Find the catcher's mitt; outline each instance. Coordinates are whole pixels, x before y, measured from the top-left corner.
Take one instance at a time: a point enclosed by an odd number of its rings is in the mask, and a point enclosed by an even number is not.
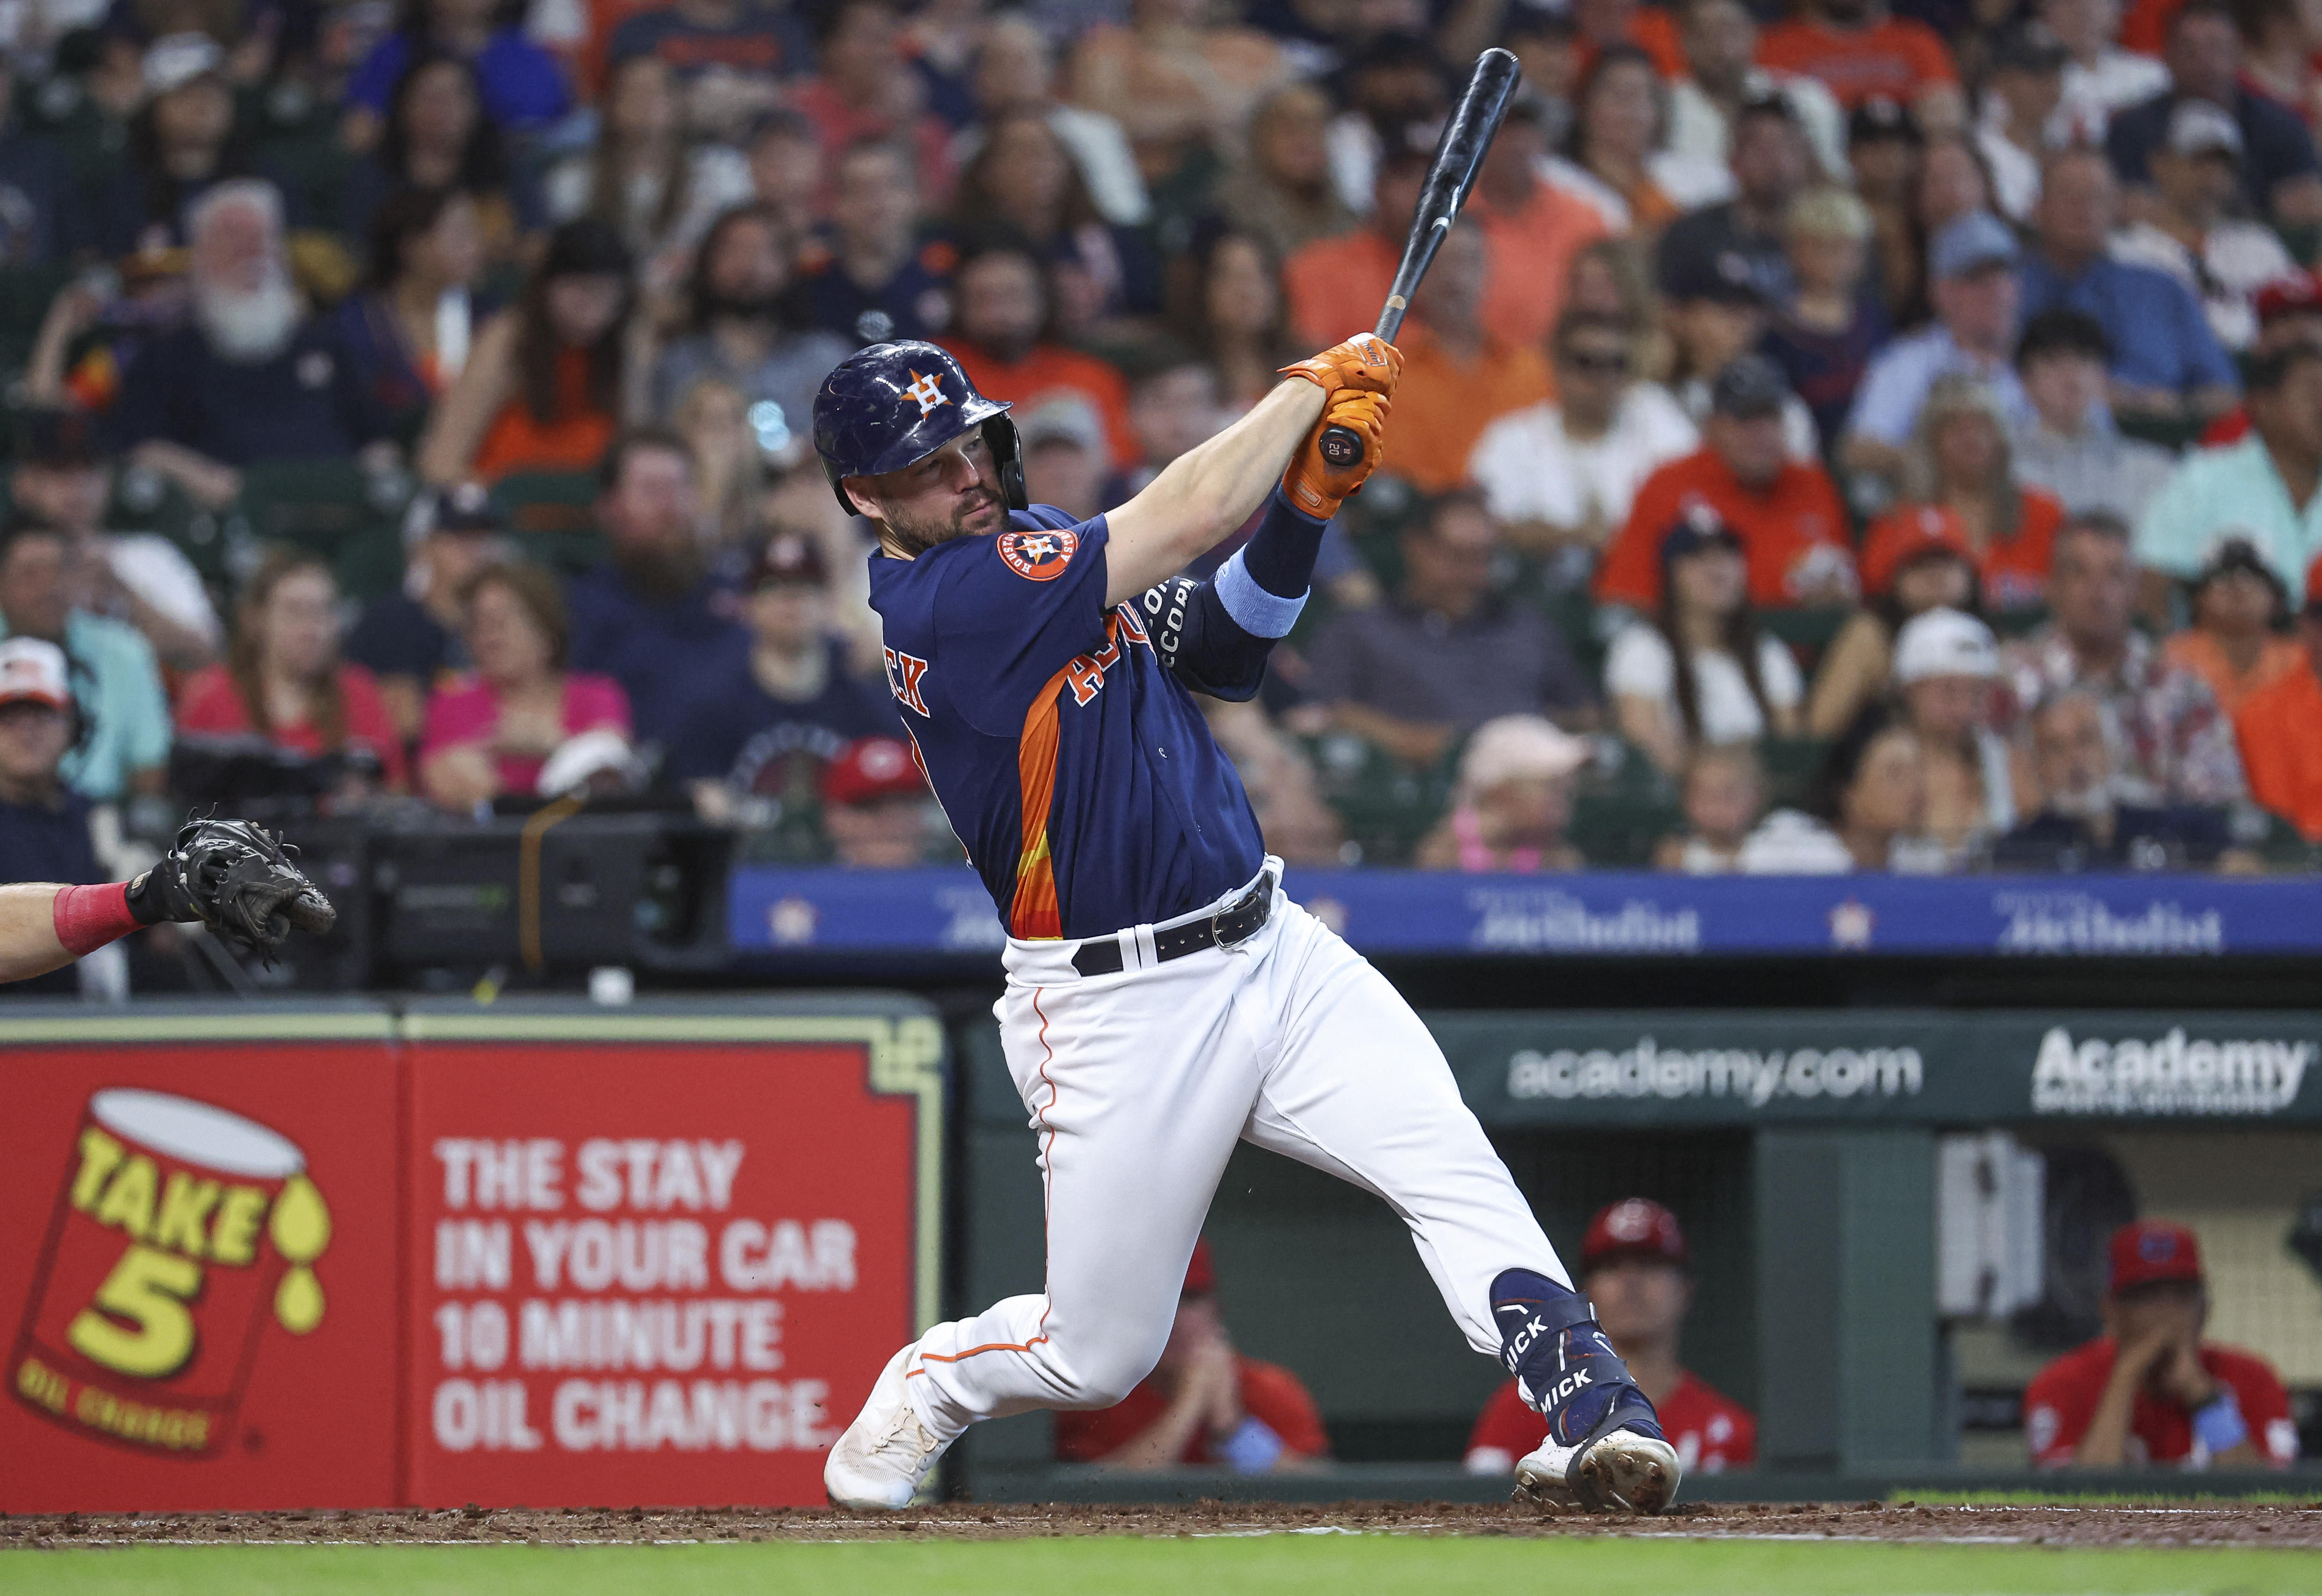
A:
[[[319,889],[291,863],[279,840],[247,821],[195,818],[187,823],[162,861],[132,884],[127,896],[132,911],[148,925],[161,920],[200,922],[252,952],[267,953],[279,946],[293,928],[315,934],[327,931],[335,921],[335,909]]]

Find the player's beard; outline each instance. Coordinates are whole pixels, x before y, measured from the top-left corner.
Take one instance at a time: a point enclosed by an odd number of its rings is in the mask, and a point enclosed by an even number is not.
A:
[[[1002,511],[998,522],[987,530],[996,533],[1005,527],[1004,501],[997,489],[980,485],[964,497],[946,522],[891,514],[883,518],[887,538],[903,553],[913,558],[949,541],[979,534],[979,529],[972,529],[967,523],[988,505]]]

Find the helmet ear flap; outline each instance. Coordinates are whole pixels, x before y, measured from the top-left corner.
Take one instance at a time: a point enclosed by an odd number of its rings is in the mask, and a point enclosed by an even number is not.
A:
[[[1019,430],[1009,415],[1002,413],[989,416],[982,424],[984,441],[993,459],[996,475],[1006,504],[1010,509],[1022,510],[1028,508],[1028,496]]]
[[[840,506],[846,515],[852,517],[863,515],[863,512],[852,500],[844,488],[840,470],[826,458],[820,461],[826,476]]]

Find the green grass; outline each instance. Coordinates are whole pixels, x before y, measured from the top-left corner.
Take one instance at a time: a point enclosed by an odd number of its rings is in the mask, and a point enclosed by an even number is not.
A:
[[[0,1554],[0,1591],[33,1593],[282,1593],[395,1592],[399,1596],[483,1592],[495,1596],[590,1596],[604,1591],[736,1596],[740,1592],[897,1592],[903,1596],[1177,1596],[1191,1591],[1204,1596],[1508,1596],[1511,1591],[1603,1596],[2047,1596],[2086,1592],[2095,1596],[2307,1596],[2322,1588],[2322,1553],[2226,1550],[2093,1550],[1798,1543],[1281,1536],[1217,1540],[1055,1539],[1005,1542],[573,1548],[483,1546],[133,1548]]]

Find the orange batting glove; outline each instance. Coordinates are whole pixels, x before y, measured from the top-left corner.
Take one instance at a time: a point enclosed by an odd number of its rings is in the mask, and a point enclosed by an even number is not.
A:
[[[1280,369],[1278,375],[1312,381],[1331,397],[1345,389],[1390,396],[1399,379],[1403,359],[1395,348],[1373,333],[1362,333],[1309,359]]]
[[[1283,480],[1283,491],[1294,507],[1314,519],[1327,520],[1337,512],[1342,500],[1358,490],[1377,465],[1383,453],[1383,433],[1390,401],[1379,394],[1340,390],[1329,399],[1323,415],[1294,454]],[[1360,444],[1360,453],[1349,461],[1335,464],[1327,455],[1323,442],[1325,432],[1335,426],[1350,431]]]

